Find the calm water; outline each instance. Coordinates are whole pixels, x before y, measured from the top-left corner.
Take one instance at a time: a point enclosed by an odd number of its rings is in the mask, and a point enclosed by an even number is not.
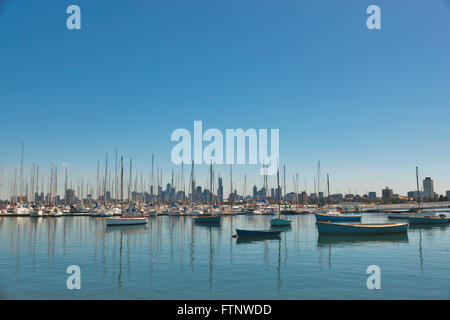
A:
[[[318,237],[314,216],[292,216],[292,228],[283,232],[280,240],[242,241],[233,237],[236,227],[266,229],[269,225],[270,216],[244,216],[224,217],[219,228],[193,224],[191,217],[153,217],[147,226],[105,228],[104,220],[88,217],[34,218],[0,218],[0,295],[4,298],[49,299],[450,299],[450,227],[410,228],[407,236],[355,237]],[[65,269],[70,265],[78,265],[81,269],[81,290],[67,290]],[[378,265],[381,269],[381,290],[369,290],[366,285],[368,265]],[[363,222],[387,222],[383,214],[363,214]]]

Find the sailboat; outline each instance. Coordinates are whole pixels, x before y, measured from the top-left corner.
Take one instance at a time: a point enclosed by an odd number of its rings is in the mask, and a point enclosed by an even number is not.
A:
[[[327,180],[328,196],[327,198],[328,208],[324,213],[318,212],[315,213],[316,220],[317,222],[322,221],[360,221],[361,219],[361,215],[356,215],[342,214],[339,212],[330,210],[329,197],[329,176],[327,173]]]
[[[213,190],[212,185],[213,184],[212,179],[212,163],[211,161],[210,172],[210,204],[208,213],[205,213],[201,216],[197,216],[193,218],[194,222],[197,223],[209,223],[207,224],[216,223],[220,223],[221,219],[221,215],[212,215],[213,210],[212,209],[212,194]]]
[[[277,192],[278,212],[278,218],[273,219],[272,218],[270,222],[272,227],[280,227],[291,226],[291,220],[289,219],[285,219],[281,218],[280,198],[280,194],[279,177],[279,170],[277,167],[277,182],[278,188]]]
[[[416,215],[412,215],[408,217],[408,220],[409,224],[447,224],[450,222],[450,218],[448,217],[444,214],[440,214],[437,216],[428,213],[428,215],[423,215],[415,216],[421,213],[420,209],[420,195],[419,191],[418,174],[418,170],[416,166],[416,177],[418,193],[418,210],[416,214]]]
[[[418,174],[418,167],[416,167],[416,182],[417,186],[418,206],[418,210],[414,213],[387,213],[388,218],[391,219],[407,219],[411,218],[428,217],[434,216],[434,213],[430,212],[422,212],[421,207],[421,202],[419,185]]]
[[[115,226],[134,225],[138,225],[147,224],[148,220],[148,219],[149,218],[140,216],[132,217],[128,216],[128,217],[125,216],[123,210],[124,206],[123,199],[123,157],[121,157],[121,217],[115,217],[107,218],[105,219],[106,223],[106,226]]]

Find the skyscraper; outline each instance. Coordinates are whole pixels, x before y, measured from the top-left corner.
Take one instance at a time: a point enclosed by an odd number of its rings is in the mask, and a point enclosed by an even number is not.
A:
[[[382,199],[384,200],[393,198],[393,190],[387,187],[386,188],[382,190]]]
[[[220,176],[218,179],[218,190],[217,192],[219,201],[223,202],[223,186],[222,179]]]
[[[429,200],[434,198],[434,190],[433,181],[430,177],[426,177],[423,181],[423,191],[424,199],[429,199]]]

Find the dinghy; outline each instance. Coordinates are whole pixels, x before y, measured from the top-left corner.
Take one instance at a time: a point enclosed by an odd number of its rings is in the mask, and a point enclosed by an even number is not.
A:
[[[340,221],[338,222],[345,221],[361,221],[361,215],[357,215],[343,214],[339,212],[330,210],[330,206],[329,199],[330,197],[329,192],[330,194],[329,187],[329,176],[327,173],[327,190],[328,188],[327,204],[328,208],[324,210],[325,209],[320,209],[315,212],[316,221]]]
[[[280,230],[252,230],[236,229],[237,235],[240,237],[244,236],[249,237],[274,237],[279,236],[282,231]]]
[[[408,218],[409,225],[410,224],[447,224],[450,222],[450,218],[444,215],[445,214],[441,214],[438,216],[428,216],[412,217]]]
[[[208,215],[204,215],[202,216],[197,216],[193,218],[193,219],[195,223],[220,223],[221,218],[222,217],[218,215],[216,216]]]
[[[316,220],[319,221],[361,221],[361,215],[342,214],[338,212],[330,212],[326,213],[315,213]]]
[[[350,235],[355,234],[359,235],[362,234],[377,234],[398,233],[407,232],[408,227],[408,223],[379,224],[367,224],[345,223],[338,223],[324,222],[318,221],[317,226],[319,234],[346,234]]]
[[[147,224],[148,220],[148,218],[144,217],[114,217],[110,218],[105,219],[107,227],[108,226],[117,226],[134,225],[138,225]]]

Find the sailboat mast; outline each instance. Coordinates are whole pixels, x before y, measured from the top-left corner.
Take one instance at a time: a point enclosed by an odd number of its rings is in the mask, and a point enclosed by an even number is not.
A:
[[[123,201],[123,156],[121,156],[121,190],[120,188],[121,196],[121,214],[123,218],[123,210],[124,206]]]
[[[317,199],[318,207],[320,207],[320,194],[319,196],[320,192],[320,161],[318,161],[318,166],[317,183]]]
[[[416,165],[416,176],[417,190],[418,204],[418,208],[420,212],[421,206],[420,190],[419,188],[418,171],[418,167]]]
[[[327,203],[329,208],[330,206],[329,199],[330,195],[329,188],[329,174],[327,174]]]
[[[108,154],[106,154],[105,167],[104,190],[104,204],[106,210],[106,197],[107,181],[107,176],[108,160]]]
[[[232,166],[230,163],[230,204],[232,208],[233,205],[233,190],[232,173]]]
[[[212,212],[212,178],[213,180],[212,175],[212,162],[211,160],[210,171],[210,190],[211,188],[210,193],[210,215]]]
[[[277,198],[278,206],[279,218],[281,218],[281,214],[280,201],[280,193],[279,176],[279,169],[277,166]]]

